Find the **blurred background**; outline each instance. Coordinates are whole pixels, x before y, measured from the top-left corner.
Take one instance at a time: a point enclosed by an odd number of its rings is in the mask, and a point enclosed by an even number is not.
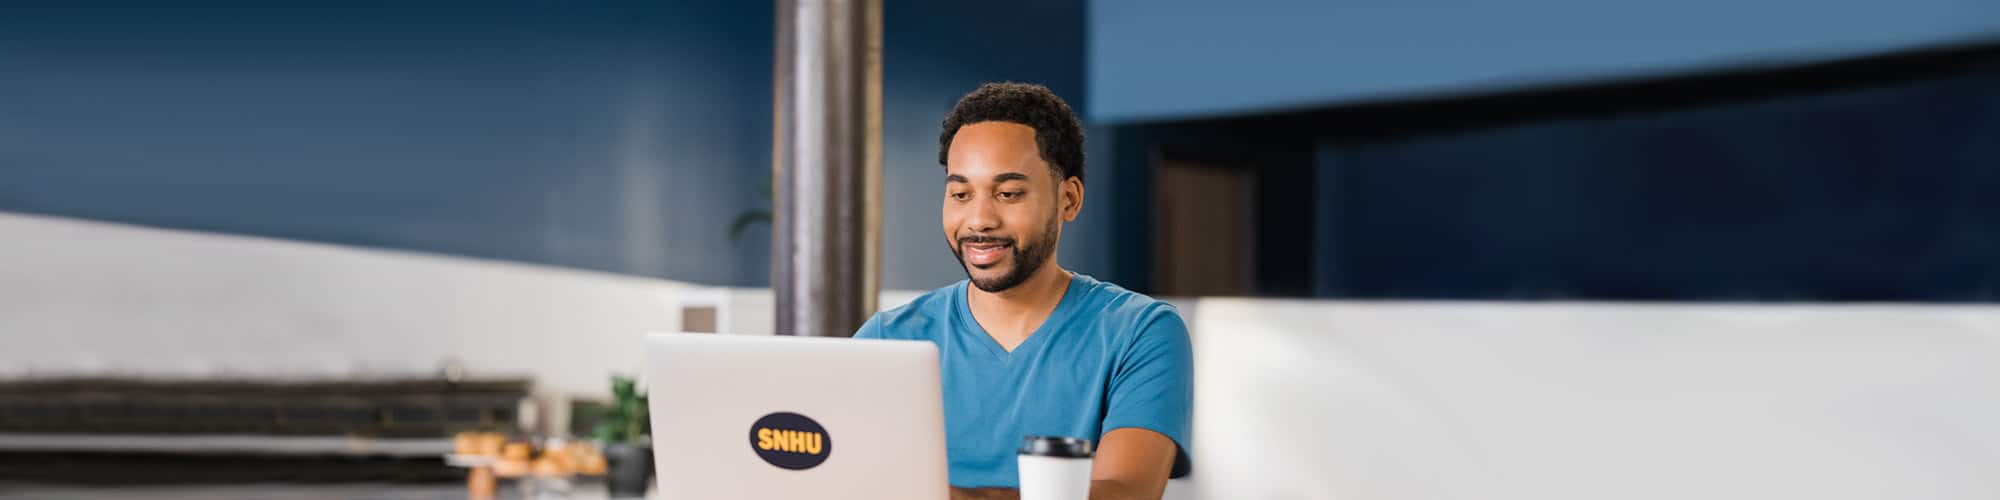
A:
[[[1089,190],[1083,214],[1063,231],[1064,267],[1176,302],[1189,321],[1197,350],[1196,474],[1169,487],[1171,498],[1994,498],[2000,491],[2000,181],[2000,4],[1989,0],[1371,1],[1028,0],[1011,3],[881,0],[879,211],[879,308],[964,278],[938,232],[937,126],[959,96],[986,81],[1040,82],[1066,98],[1086,124]],[[464,498],[467,472],[441,458],[496,435],[550,458],[568,441],[609,449],[637,434],[605,430],[634,418],[611,376],[641,376],[639,340],[648,331],[774,334],[772,195],[780,6],[770,2],[0,2],[0,496],[27,498]],[[505,496],[544,494],[526,480],[501,484]],[[584,478],[556,493],[603,496]]]

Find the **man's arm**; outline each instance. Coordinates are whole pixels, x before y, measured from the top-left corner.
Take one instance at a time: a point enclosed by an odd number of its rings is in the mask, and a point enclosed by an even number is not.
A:
[[[1138,428],[1119,428],[1106,433],[1101,439],[1092,463],[1091,500],[1158,499],[1162,496],[1174,462],[1176,447],[1172,439],[1154,431]],[[1018,500],[1018,490],[1006,488],[955,488],[951,490],[951,500]]]
[[[1161,499],[1172,469],[1177,451],[1175,443],[1165,435],[1147,429],[1128,427],[1111,430],[1103,436],[1093,460],[1090,500]]]
[[[1163,304],[1150,313],[1130,348],[1123,353],[1108,385],[1108,404],[1093,468],[1092,499],[1160,498],[1182,452],[1179,442],[1189,434],[1192,403],[1192,348],[1185,324],[1171,307]]]

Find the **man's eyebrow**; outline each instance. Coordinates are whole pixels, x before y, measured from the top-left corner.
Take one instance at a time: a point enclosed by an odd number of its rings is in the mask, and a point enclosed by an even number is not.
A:
[[[1026,181],[1030,178],[1025,174],[1016,172],[1010,172],[999,174],[994,176],[994,181],[996,184],[1016,180]]]
[[[958,183],[970,183],[969,179],[961,175],[957,174],[948,174],[946,178],[947,183],[957,182]]]

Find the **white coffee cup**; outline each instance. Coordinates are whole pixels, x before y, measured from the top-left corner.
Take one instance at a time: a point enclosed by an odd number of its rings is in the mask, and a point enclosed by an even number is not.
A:
[[[1064,437],[1027,436],[1017,454],[1020,500],[1088,500],[1091,482],[1093,443],[1088,440]]]

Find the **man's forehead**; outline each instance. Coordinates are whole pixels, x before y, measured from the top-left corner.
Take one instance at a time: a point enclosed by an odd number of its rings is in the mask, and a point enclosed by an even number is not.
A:
[[[1050,175],[1047,163],[1041,159],[1032,127],[1010,122],[981,122],[962,127],[954,137],[947,158],[947,174],[975,181],[985,181],[1003,177],[1018,177],[1023,174],[1032,178]]]

